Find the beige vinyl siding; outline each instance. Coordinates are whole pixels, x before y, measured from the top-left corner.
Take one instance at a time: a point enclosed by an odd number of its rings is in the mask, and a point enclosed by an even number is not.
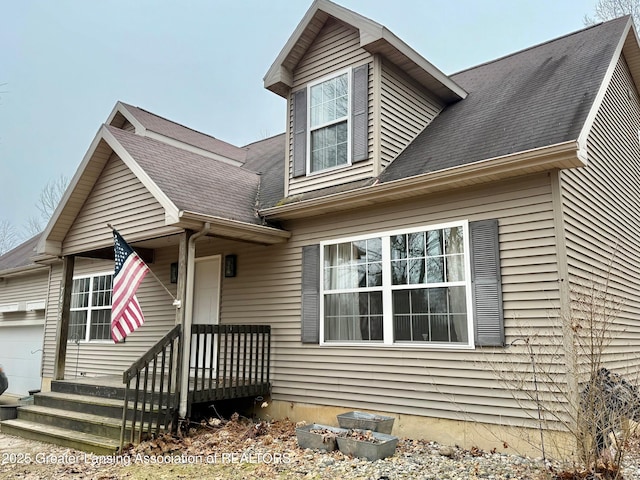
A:
[[[548,175],[541,174],[492,186],[488,189],[476,188],[454,194],[440,195],[363,210],[292,222],[284,226],[295,234],[288,244],[262,247],[213,239],[199,247],[198,255],[238,254],[238,275],[234,278],[222,278],[221,323],[269,323],[273,329],[272,364],[273,399],[277,400],[447,418],[481,420],[494,423],[511,419],[525,423],[536,416],[532,406],[526,412],[500,384],[493,369],[500,369],[505,361],[509,370],[530,371],[530,363],[522,344],[503,349],[451,350],[399,347],[345,347],[302,345],[300,341],[300,321],[301,247],[319,241],[459,220],[499,219],[507,343],[518,337],[540,335],[534,341],[554,346],[560,344],[559,333],[551,328],[559,303],[558,280],[551,189]],[[540,362],[546,366],[557,363],[557,359],[548,354]],[[502,419],[494,414],[499,406]]]
[[[48,292],[49,268],[44,266],[42,269],[32,273],[23,275],[7,277],[0,279],[0,305],[18,303],[39,301],[46,300]],[[0,312],[0,329],[4,326],[10,325],[14,326],[25,323],[40,323],[44,325],[45,310],[33,310],[35,311]]]
[[[355,29],[337,20],[330,18],[325,24],[296,67],[293,73],[293,91],[330,74],[371,60],[371,54],[360,47],[359,32]]]
[[[305,88],[309,83],[345,69],[370,62],[368,87],[369,107],[370,113],[373,100],[373,78],[374,72],[371,54],[360,48],[358,31],[347,25],[334,19],[329,19],[294,70],[293,91]],[[292,166],[293,142],[291,133],[289,139],[289,186],[287,195],[291,196],[338,184],[372,177],[373,173],[372,142],[372,128],[371,117],[369,113],[369,132],[368,139],[369,159],[344,168],[303,177],[293,178]],[[293,132],[292,124],[293,120],[293,101],[290,95],[289,106],[289,131]]]
[[[50,273],[49,289],[47,295],[47,306],[45,318],[43,354],[42,358],[43,366],[42,376],[52,378],[54,371],[54,364],[56,352],[56,335],[59,310],[60,292],[62,276],[62,263],[52,265]]]
[[[608,280],[610,295],[621,302],[621,309],[615,327],[617,333],[605,358],[609,366],[615,368],[631,368],[635,379],[640,368],[640,233],[640,149],[638,135],[640,128],[640,100],[626,63],[621,56],[588,138],[588,167],[562,173],[562,189],[564,205],[569,273],[573,285],[590,285]]]
[[[433,99],[421,88],[386,62],[382,62],[382,74],[380,100],[380,115],[381,127],[380,131],[381,143],[380,147],[381,157],[381,165],[383,169],[433,120],[443,108],[438,102]]]
[[[69,230],[63,242],[63,254],[67,255],[112,245],[112,233],[106,224],[110,223],[128,238],[153,229],[160,235],[164,229],[167,234],[176,230],[165,226],[164,209],[140,181],[116,154],[112,154]]]
[[[119,375],[144,353],[175,325],[176,312],[170,296],[151,274],[148,274],[138,290],[137,296],[145,318],[145,324],[127,338],[124,344],[115,344],[111,341],[67,343],[65,378],[73,378],[77,375],[97,376],[102,375]],[[53,300],[47,312],[45,334],[44,377],[51,377],[53,373],[55,350],[56,323],[59,311],[58,295],[62,272],[62,268],[58,267],[53,269],[52,282],[52,291],[50,295]],[[177,248],[155,249],[155,261],[149,266],[175,297],[176,285],[169,282],[170,264],[177,261],[178,253]],[[95,260],[76,258],[74,276],[112,272],[114,267],[113,261]]]

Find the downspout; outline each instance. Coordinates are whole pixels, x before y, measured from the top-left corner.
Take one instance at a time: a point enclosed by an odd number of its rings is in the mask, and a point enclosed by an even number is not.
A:
[[[182,338],[183,340],[180,391],[179,416],[184,419],[187,414],[189,386],[189,375],[190,353],[191,333],[193,306],[193,298],[195,274],[194,268],[195,260],[195,241],[209,232],[211,228],[211,224],[206,222],[202,230],[196,233],[189,238],[187,252],[186,286],[184,310],[184,320]]]

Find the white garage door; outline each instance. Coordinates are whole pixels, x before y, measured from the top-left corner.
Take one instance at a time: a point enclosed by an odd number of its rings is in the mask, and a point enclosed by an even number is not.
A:
[[[22,396],[27,396],[29,390],[41,389],[41,364],[44,328],[42,324],[33,326],[6,326],[0,327],[0,364],[3,368],[8,378],[9,387],[5,393]]]

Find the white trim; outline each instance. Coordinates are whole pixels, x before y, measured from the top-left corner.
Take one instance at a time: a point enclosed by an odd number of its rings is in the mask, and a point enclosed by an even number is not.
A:
[[[373,205],[397,199],[403,199],[458,187],[465,187],[511,177],[550,170],[556,168],[563,169],[587,166],[585,162],[577,156],[578,142],[574,140],[553,145],[488,159],[382,183],[375,182],[371,185],[319,197],[294,201],[258,210],[262,217],[283,220],[302,218],[360,207],[369,208]]]
[[[264,87],[285,98],[293,85],[293,72],[284,65],[291,56],[295,61],[301,55],[298,44],[316,16],[322,22],[327,14],[344,22],[358,30],[360,45],[363,49],[373,54],[378,52],[382,53],[389,51],[389,57],[395,53],[404,60],[417,67],[420,74],[415,76],[416,80],[436,91],[441,96],[449,101],[461,100],[467,96],[467,92],[456,83],[382,25],[355,12],[327,0],[315,0],[303,17],[263,78]]]
[[[4,320],[0,320],[0,328],[7,328],[27,326],[45,326],[45,319],[40,320],[14,320],[8,321]]]
[[[20,306],[19,302],[14,302],[10,303],[0,304],[0,313],[11,313],[20,311]]]
[[[470,349],[475,349],[475,334],[474,329],[471,266],[471,249],[469,223],[467,219],[455,221],[412,227],[404,229],[400,228],[386,231],[320,241],[320,330],[320,346],[347,346],[351,347],[374,346],[392,347],[397,348]],[[467,337],[469,341],[465,344],[410,341],[404,342],[394,342],[393,333],[393,292],[399,290],[445,287],[446,286],[465,286],[465,292],[467,323]],[[453,227],[463,227],[464,276],[465,280],[453,282],[411,284],[403,285],[393,285],[391,279],[390,238],[394,235],[402,235],[433,230],[440,230]],[[325,341],[325,325],[324,298],[326,293],[354,293],[357,292],[382,292],[383,320],[383,340],[355,342],[351,341]],[[325,263],[324,254],[325,246],[372,239],[381,239],[382,286],[372,287],[358,287],[342,289],[325,290],[324,275],[324,267]]]
[[[74,339],[68,338],[68,343],[81,343],[85,344],[104,343],[112,344],[113,343],[111,339],[89,339],[91,330],[91,313],[95,310],[107,310],[111,311],[111,305],[96,306],[92,305],[93,283],[93,279],[98,277],[111,276],[112,278],[112,289],[113,287],[113,281],[116,273],[112,270],[107,271],[74,275],[72,284],[76,280],[89,278],[89,290],[86,292],[88,296],[88,303],[86,307],[70,307],[70,312],[81,311],[87,311],[85,338],[83,339]],[[71,294],[73,297],[73,286]]]
[[[34,311],[45,310],[46,308],[46,301],[45,299],[41,299],[39,300],[27,301],[26,304],[26,311]]]
[[[353,76],[351,68],[347,68],[327,75],[307,84],[306,89],[307,100],[306,117],[306,176],[313,176],[337,170],[348,167],[352,165],[352,145],[351,122],[353,96],[352,87]],[[337,125],[346,121],[347,129],[347,163],[314,171],[311,171],[312,145],[311,138],[312,130],[316,131],[333,125]],[[347,75],[347,113],[344,117],[320,124],[312,128],[311,121],[312,100],[311,89],[316,86],[341,76]]]
[[[179,218],[179,210],[169,198],[157,185],[140,166],[123,146],[108,129],[104,124],[100,132],[105,141],[152,195],[161,205],[165,211],[165,217],[172,218]]]
[[[632,21],[630,17],[624,31],[620,38],[613,55],[597,94],[592,103],[591,108],[586,118],[577,140],[578,146],[578,156],[586,165],[588,161],[588,157],[587,140],[596,118],[597,114],[600,109],[622,53],[624,45],[631,29]]]

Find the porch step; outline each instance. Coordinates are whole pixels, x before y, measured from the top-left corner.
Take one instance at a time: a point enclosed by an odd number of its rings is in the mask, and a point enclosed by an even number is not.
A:
[[[56,392],[39,393],[34,396],[34,405],[39,406],[91,414],[114,418],[121,420],[124,401],[116,398],[107,398]]]
[[[60,428],[75,432],[90,434],[99,437],[103,437],[119,441],[122,420],[120,419],[82,412],[33,405],[19,408],[18,413],[18,419],[26,421]]]
[[[96,397],[123,400],[125,391],[124,385],[120,386],[106,385],[96,384],[88,382],[84,383],[67,381],[52,381],[51,386],[51,391],[54,392],[80,395],[92,397]]]
[[[56,391],[35,394],[33,405],[22,405],[17,408],[17,418],[0,422],[0,432],[56,444],[99,454],[113,454],[119,446],[124,401],[118,398],[97,396],[96,393],[103,392],[113,387],[98,388],[94,385],[87,385],[82,389],[79,384],[73,384],[72,391],[94,392],[90,394],[67,393]],[[148,404],[145,419],[155,420]],[[129,403],[128,420],[133,418],[132,403]],[[129,439],[130,429],[126,429],[124,439]],[[139,429],[140,419],[136,418],[136,428]],[[61,381],[56,390],[65,385]],[[107,396],[113,392],[106,391]]]
[[[0,431],[4,434],[14,435],[20,437],[59,445],[100,455],[109,455],[115,453],[119,447],[119,440],[115,440],[87,433],[72,431],[62,428],[20,419],[2,421],[0,425]]]

